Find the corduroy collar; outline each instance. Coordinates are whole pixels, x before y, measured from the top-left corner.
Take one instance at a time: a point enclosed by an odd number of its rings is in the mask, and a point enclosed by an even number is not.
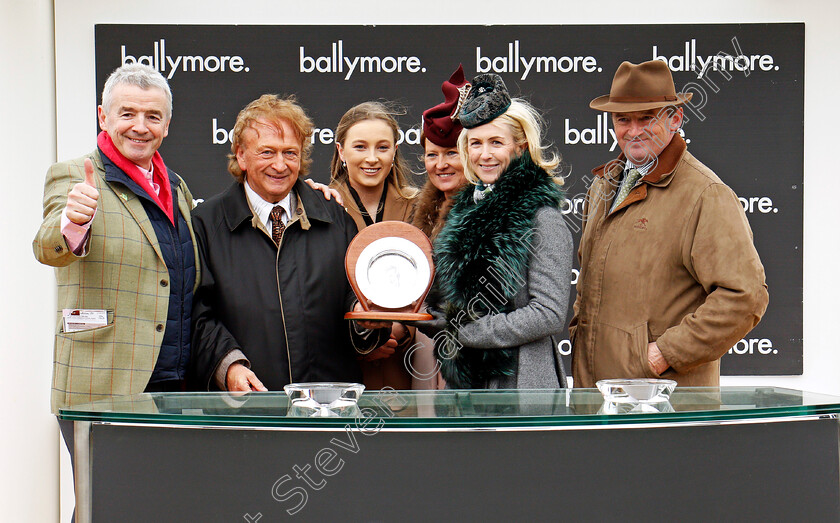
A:
[[[231,232],[244,223],[250,223],[253,214],[248,204],[243,185],[237,181],[222,194],[222,204],[225,220]],[[295,193],[298,201],[298,206],[309,221],[315,220],[331,224],[333,220],[326,208],[326,201],[319,191],[315,191],[299,178],[292,189]]]
[[[642,178],[641,181],[659,187],[667,186],[677,165],[687,148],[685,141],[679,134],[674,134],[671,141],[660,154],[655,168]],[[620,175],[626,163],[626,157],[622,152],[619,157],[593,169],[592,173],[596,176],[608,179],[617,186],[620,182]]]

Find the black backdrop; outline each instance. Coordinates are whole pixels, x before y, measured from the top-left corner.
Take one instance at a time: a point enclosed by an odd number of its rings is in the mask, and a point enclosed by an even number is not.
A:
[[[222,191],[232,180],[226,170],[227,136],[241,107],[264,93],[295,94],[315,121],[312,178],[327,183],[333,148],[332,131],[346,108],[369,99],[397,101],[406,110],[400,121],[406,139],[400,146],[419,173],[422,167],[418,139],[422,110],[442,101],[440,85],[461,62],[468,77],[487,70],[501,74],[513,94],[525,97],[543,112],[549,125],[548,138],[562,154],[568,175],[566,216],[573,231],[580,229],[580,207],[591,168],[618,155],[605,114],[588,109],[590,99],[608,92],[614,71],[623,60],[638,62],[659,57],[670,64],[678,90],[694,92],[684,131],[690,150],[736,191],[745,207],[767,275],[771,302],[762,322],[722,359],[722,373],[732,375],[802,374],[802,294],[804,54],[804,24],[520,26],[256,26],[96,25],[96,84],[99,93],[108,74],[121,63],[136,60],[152,65],[168,78],[175,98],[171,130],[161,150],[166,163],[186,179],[197,200]],[[560,349],[568,353],[568,341]]]

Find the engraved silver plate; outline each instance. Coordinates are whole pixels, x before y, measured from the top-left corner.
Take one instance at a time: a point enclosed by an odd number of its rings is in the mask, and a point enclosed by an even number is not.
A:
[[[411,241],[397,237],[385,237],[372,242],[362,250],[355,267],[355,273],[359,289],[371,302],[380,307],[394,309],[408,306],[421,297],[426,290],[431,276],[431,269],[427,259],[421,248]]]

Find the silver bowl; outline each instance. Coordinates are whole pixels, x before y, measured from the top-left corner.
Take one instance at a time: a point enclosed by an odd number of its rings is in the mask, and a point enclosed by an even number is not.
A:
[[[618,404],[625,403],[637,404],[642,403],[657,403],[667,401],[677,384],[674,380],[663,379],[609,379],[597,381],[596,385],[606,402]]]
[[[313,382],[311,383],[293,383],[284,386],[284,390],[290,399],[292,407],[298,409],[311,409],[316,411],[315,416],[333,416],[340,415],[341,411],[348,409],[355,410],[358,400],[365,388],[363,384],[340,382]]]

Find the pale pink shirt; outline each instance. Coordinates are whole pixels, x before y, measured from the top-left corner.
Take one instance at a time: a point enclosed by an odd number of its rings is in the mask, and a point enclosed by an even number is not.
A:
[[[91,224],[96,213],[96,210],[93,217],[87,223],[80,225],[70,221],[67,215],[66,206],[62,213],[61,222],[61,231],[71,252],[77,255],[85,254],[86,239]],[[153,171],[154,167],[152,163],[152,170],[147,170],[143,167],[137,166],[140,171],[144,176],[155,194],[159,196],[160,186],[153,181]]]

